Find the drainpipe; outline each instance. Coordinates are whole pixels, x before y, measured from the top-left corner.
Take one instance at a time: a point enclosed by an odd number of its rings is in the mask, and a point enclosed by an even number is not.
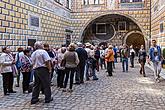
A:
[[[151,20],[152,11],[151,13],[152,8],[151,10],[152,4],[152,0],[150,0],[150,29],[149,42],[149,49],[151,45],[151,22],[152,18]]]

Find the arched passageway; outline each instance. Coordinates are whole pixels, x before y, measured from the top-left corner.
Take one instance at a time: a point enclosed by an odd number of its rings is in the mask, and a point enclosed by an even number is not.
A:
[[[128,46],[133,45],[134,48],[136,48],[140,49],[140,46],[143,45],[145,46],[145,41],[143,35],[138,33],[133,33],[129,35],[126,40],[126,43]]]
[[[102,42],[110,43],[116,45],[121,45],[126,42],[124,40],[127,34],[127,33],[137,31],[142,33],[142,31],[136,22],[135,22],[131,19],[123,15],[117,14],[108,14],[99,17],[93,20],[87,25],[82,34],[82,42],[89,42],[95,44],[99,44]],[[127,42],[129,46],[131,44],[129,43],[134,43],[134,45],[140,47],[141,44],[145,45],[144,35],[142,34],[138,34],[135,32],[128,36],[127,36],[128,38]],[[133,41],[133,40],[137,39],[138,38],[138,40],[136,41],[136,45]],[[132,38],[134,39],[130,39],[133,37],[128,37],[131,36],[136,36],[138,37],[134,37]]]

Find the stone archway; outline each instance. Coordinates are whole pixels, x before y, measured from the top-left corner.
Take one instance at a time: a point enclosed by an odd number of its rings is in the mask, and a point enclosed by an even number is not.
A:
[[[129,46],[133,45],[134,48],[139,49],[140,49],[141,45],[145,45],[143,46],[146,47],[146,42],[143,35],[139,32],[132,32],[126,36],[124,42]]]
[[[80,39],[78,40],[82,41],[83,39],[83,34],[85,30],[88,26],[88,25],[94,21],[96,19],[102,16],[109,15],[114,15],[112,14],[123,16],[130,19],[131,20],[135,23],[137,24],[137,25],[140,29],[144,36],[145,37],[147,37],[147,33],[146,32],[138,21],[133,17],[129,15],[121,13],[122,12],[105,12],[107,13],[103,13],[96,15],[91,19],[86,22],[82,28],[80,32]]]
[[[143,36],[143,40],[146,35],[145,32],[143,35],[143,30],[135,21],[135,19],[132,20],[131,18],[123,15],[117,14],[106,14],[108,15],[104,15],[97,17],[99,18],[92,19],[94,20],[89,22],[91,23],[88,23],[82,33],[81,37],[81,41],[85,43],[86,42],[90,42],[94,44],[98,44],[102,42],[105,42],[110,43],[116,45],[121,45],[127,40],[123,40],[127,37],[128,37],[127,33],[132,32],[139,32]],[[97,29],[105,30],[105,33],[98,33]],[[119,23],[120,22],[121,24],[124,23],[124,27],[126,29],[122,30],[120,29],[124,28],[122,26],[120,28]],[[102,27],[100,28],[96,27],[98,26]],[[145,40],[147,41],[146,37]],[[137,43],[136,45],[138,45]]]

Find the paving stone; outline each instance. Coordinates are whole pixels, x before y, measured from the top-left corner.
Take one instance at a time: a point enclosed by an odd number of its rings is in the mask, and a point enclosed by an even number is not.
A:
[[[98,73],[97,74],[100,80],[96,81],[88,81],[81,85],[75,85],[73,86],[74,90],[72,93],[64,93],[60,90],[58,90],[54,85],[52,88],[52,95],[54,99],[51,103],[47,104],[44,103],[44,95],[40,95],[40,102],[35,105],[30,105],[31,95],[33,94],[22,94],[22,88],[13,88],[18,91],[17,92],[16,94],[13,94],[9,96],[3,96],[2,87],[2,82],[0,82],[0,110],[164,110],[165,108],[165,81],[163,80],[162,79],[160,83],[155,83],[153,73],[150,69],[146,68],[146,73],[147,77],[143,77],[138,73],[139,69],[138,63],[137,65],[136,63],[135,68],[129,68],[129,72],[127,73],[123,73],[121,67],[121,63],[117,63],[119,64],[116,64],[116,69],[114,70],[113,77],[106,77],[107,73],[103,70],[102,70]],[[56,85],[56,81],[54,80],[55,85]],[[56,75],[55,78],[53,79],[56,79]]]

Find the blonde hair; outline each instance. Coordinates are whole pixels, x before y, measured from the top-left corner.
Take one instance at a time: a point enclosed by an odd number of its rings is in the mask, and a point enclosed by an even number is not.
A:
[[[76,45],[73,43],[72,43],[68,46],[68,50],[71,51],[75,51]]]

